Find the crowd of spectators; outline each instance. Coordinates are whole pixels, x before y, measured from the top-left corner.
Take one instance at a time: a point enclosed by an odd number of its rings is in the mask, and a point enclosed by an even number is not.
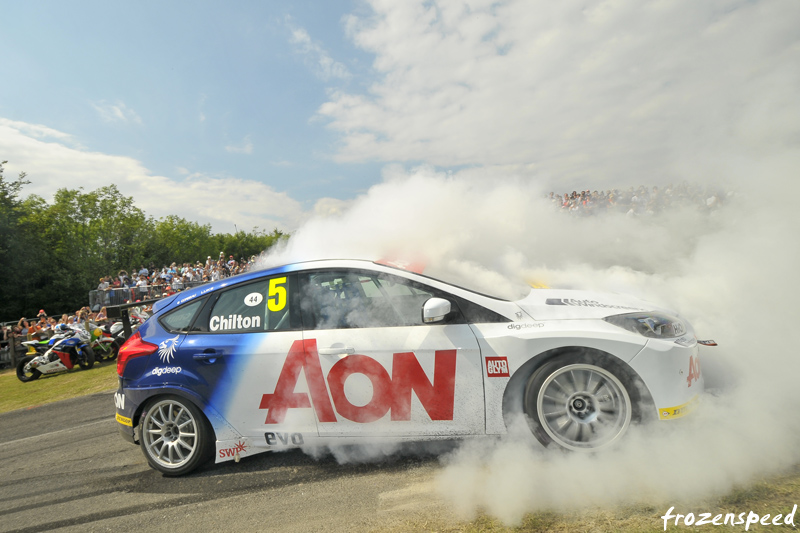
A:
[[[678,207],[686,207],[709,212],[713,212],[723,206],[731,194],[714,187],[702,187],[684,182],[676,186],[671,184],[661,188],[655,185],[651,188],[643,186],[600,191],[596,190],[573,191],[569,193],[557,194],[551,191],[547,198],[555,208],[563,212],[581,216],[590,216],[610,212],[623,213],[631,217],[656,214],[660,212]]]
[[[208,256],[205,262],[185,263],[179,265],[174,262],[159,269],[152,263],[147,267],[141,264],[140,269],[120,270],[116,276],[107,275],[101,278],[97,290],[91,291],[89,295],[90,305],[82,308],[71,314],[63,314],[59,316],[48,316],[44,309],[40,310],[36,319],[22,317],[15,326],[13,323],[0,326],[0,367],[15,364],[17,359],[23,356],[27,350],[21,343],[26,340],[37,340],[49,338],[54,332],[57,324],[84,325],[88,322],[101,325],[108,321],[106,306],[160,298],[188,288],[236,275],[250,270],[257,261],[257,257],[237,260],[231,255],[226,259],[221,251],[218,259]]]
[[[173,263],[157,268],[153,262],[148,266],[141,265],[138,269],[133,267],[130,271],[122,270],[115,276],[108,275],[100,279],[97,290],[90,293],[90,305],[92,310],[97,311],[103,306],[117,305],[134,301],[159,298],[199,285],[242,273],[251,269],[256,261],[256,257],[237,260],[231,255],[226,259],[221,251],[217,259],[208,256],[205,262],[197,261],[193,263]]]

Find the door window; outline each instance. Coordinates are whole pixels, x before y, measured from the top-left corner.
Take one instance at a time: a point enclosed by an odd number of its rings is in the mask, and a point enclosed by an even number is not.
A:
[[[388,276],[348,271],[327,271],[310,274],[303,301],[303,312],[314,329],[327,329],[386,327],[422,325],[421,310],[423,303],[434,295],[431,291],[404,280]]]

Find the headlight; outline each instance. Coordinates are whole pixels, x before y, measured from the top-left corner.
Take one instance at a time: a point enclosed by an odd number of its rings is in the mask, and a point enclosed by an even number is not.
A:
[[[603,319],[612,324],[630,331],[637,333],[649,338],[668,339],[678,338],[686,335],[688,329],[687,324],[683,322],[680,318],[661,313],[640,313],[638,312],[611,316]]]

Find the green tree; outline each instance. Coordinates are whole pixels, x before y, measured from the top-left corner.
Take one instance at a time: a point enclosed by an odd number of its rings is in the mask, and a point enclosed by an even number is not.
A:
[[[254,228],[252,232],[238,231],[234,234],[211,234],[211,227],[171,215],[155,221],[135,205],[132,198],[123,196],[113,184],[90,192],[63,188],[58,190],[50,203],[35,194],[22,199],[22,190],[28,183],[24,172],[13,182],[2,177],[5,161],[0,164],[0,299],[0,320],[17,320],[22,316],[34,317],[40,307],[51,313],[72,312],[87,303],[89,291],[97,287],[100,277],[118,272],[152,264],[157,267],[177,263],[204,261],[207,256],[217,259],[220,250],[239,259],[258,254],[289,236],[276,229],[269,233]]]
[[[22,188],[29,183],[23,171],[15,181],[7,181],[3,175],[6,161],[1,161],[0,166],[0,274],[0,316],[7,320],[17,319],[24,315],[35,316],[34,304],[26,297],[30,288],[36,284],[36,269],[40,256],[40,248],[37,236],[25,222],[25,206],[20,197]]]
[[[175,215],[170,215],[155,222],[153,238],[150,242],[148,253],[150,260],[154,262],[157,267],[175,262],[180,263],[187,262],[204,261],[214,247],[211,234],[211,226],[189,221]]]
[[[72,311],[85,304],[88,291],[98,286],[99,278],[145,261],[148,242],[153,231],[153,224],[140,209],[134,206],[132,197],[122,196],[113,184],[85,194],[82,190],[58,189],[51,205],[39,197],[31,196],[23,202],[25,209],[24,222],[37,237],[39,266],[32,269],[26,290],[26,299],[32,299],[40,305],[46,304],[56,311]]]
[[[148,218],[143,211],[134,205],[132,197],[122,196],[115,185],[109,185],[86,195],[86,202],[90,204],[93,217],[92,238],[96,240],[100,255],[100,263],[105,269],[124,268],[122,265],[137,266],[147,259],[146,250],[153,233],[155,226],[152,219]]]
[[[237,260],[244,259],[248,259],[252,256],[267,250],[282,240],[287,239],[288,235],[284,234],[276,228],[272,232],[268,233],[255,227],[252,232],[239,231],[234,234],[218,234],[214,236],[216,241],[216,246],[228,256],[233,255]]]

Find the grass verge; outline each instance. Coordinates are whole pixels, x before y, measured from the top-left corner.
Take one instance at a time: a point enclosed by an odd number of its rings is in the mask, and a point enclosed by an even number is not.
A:
[[[77,368],[69,372],[42,376],[36,380],[24,383],[17,379],[15,370],[7,369],[0,372],[0,413],[36,406],[85,395],[115,389],[117,385],[116,361],[110,361],[95,364],[91,370],[81,370]]]

